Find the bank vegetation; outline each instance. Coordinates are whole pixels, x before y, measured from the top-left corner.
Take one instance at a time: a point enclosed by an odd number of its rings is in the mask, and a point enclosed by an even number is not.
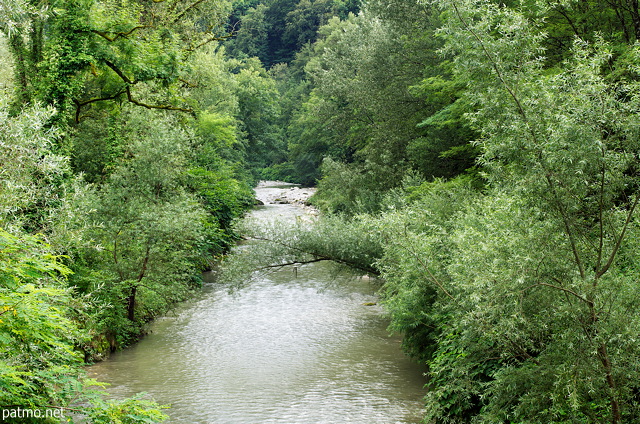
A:
[[[104,400],[81,370],[83,364],[138,340],[148,322],[199,287],[198,274],[233,245],[239,236],[235,222],[253,202],[251,187],[258,179],[281,179],[319,188],[312,201],[323,213],[316,223],[248,230],[244,235],[264,239],[254,257],[238,255],[233,282],[240,285],[240,269],[331,259],[361,272],[381,276],[381,296],[407,353],[429,366],[429,383],[425,390],[425,423],[618,423],[639,421],[638,266],[640,231],[637,218],[640,91],[640,11],[636,1],[442,0],[49,0],[0,0],[0,407],[57,408],[80,413],[89,423],[162,421],[159,407],[139,397],[116,403]]]

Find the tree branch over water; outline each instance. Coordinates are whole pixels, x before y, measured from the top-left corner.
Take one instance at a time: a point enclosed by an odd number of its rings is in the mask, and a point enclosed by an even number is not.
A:
[[[321,253],[314,249],[307,249],[295,246],[289,243],[279,240],[263,237],[254,236],[253,239],[273,243],[277,245],[296,252],[312,256],[315,259],[305,260],[297,260],[289,264],[292,265],[298,263],[303,264],[324,261],[331,261],[359,270],[366,272],[370,274],[379,275],[379,271],[375,267],[366,265],[349,258],[342,257],[337,255],[333,255],[329,253]]]

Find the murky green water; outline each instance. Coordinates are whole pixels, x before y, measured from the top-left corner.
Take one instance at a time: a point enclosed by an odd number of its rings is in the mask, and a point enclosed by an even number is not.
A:
[[[423,369],[401,354],[398,337],[389,337],[386,330],[387,322],[380,307],[364,305],[375,300],[375,286],[368,280],[346,275],[335,277],[325,262],[301,266],[296,275],[290,268],[271,274],[233,295],[213,283],[207,284],[198,298],[183,304],[171,315],[158,320],[152,327],[152,333],[138,344],[89,369],[91,376],[111,384],[109,391],[118,397],[144,391],[160,403],[171,404],[169,423],[236,423],[240,424],[263,423],[304,424],[335,423],[417,423],[420,419],[424,382]],[[300,209],[287,205],[267,205],[253,212],[257,219],[288,219],[300,213]]]

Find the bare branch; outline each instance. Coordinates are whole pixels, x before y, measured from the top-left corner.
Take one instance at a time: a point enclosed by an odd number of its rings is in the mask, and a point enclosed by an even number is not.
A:
[[[603,146],[602,151],[603,162],[601,169],[599,195],[598,215],[599,227],[599,243],[597,253],[596,269],[600,269],[604,248],[604,240],[605,236],[604,231],[604,218],[603,214],[604,210],[604,197],[605,185],[606,171],[604,159],[605,159],[605,150]]]
[[[556,289],[572,295],[588,305],[592,305],[593,302],[590,301],[585,298],[572,290],[559,286],[547,283],[542,282],[538,282],[522,290],[522,292],[528,291],[530,289],[539,286],[544,286]],[[555,278],[553,278],[556,282],[560,283],[562,282]]]
[[[119,69],[116,65],[108,60],[104,59],[104,63],[111,69],[125,82],[130,85],[136,84],[138,82],[134,80],[132,80],[127,76],[125,75],[123,71]]]
[[[111,42],[113,42],[120,38],[125,38],[130,35],[138,29],[143,29],[149,26],[144,25],[140,25],[133,28],[129,31],[125,32],[119,32],[111,33],[115,36],[109,36],[110,31],[106,31],[92,30],[90,31],[98,35]]]
[[[560,200],[555,184],[552,178],[547,174],[545,177],[548,184],[553,193],[555,199],[558,204],[558,212],[559,212],[563,222],[567,236],[569,240],[576,264],[577,264],[581,278],[586,278],[586,273],[576,242],[568,215]]]
[[[322,257],[320,258],[316,258],[309,260],[299,261],[295,261],[278,264],[268,265],[257,268],[257,270],[261,270],[277,268],[281,268],[286,266],[301,265],[325,261],[329,261],[332,259],[330,259]]]
[[[176,16],[172,22],[174,24],[184,17],[188,12],[196,7],[200,4],[206,1],[207,0],[198,0],[194,2],[194,3],[187,7],[180,13]]]
[[[197,88],[200,86],[196,83],[192,83],[182,78],[178,78],[179,81],[183,83],[186,87],[191,88]]]
[[[629,210],[627,216],[625,223],[607,262],[602,269],[598,270],[596,274],[596,281],[603,275],[608,271],[614,260],[621,245],[636,208],[640,199],[640,195],[636,195],[636,198],[633,204]]]
[[[194,110],[190,108],[184,108],[168,105],[155,105],[144,103],[134,99],[132,96],[130,87],[127,87],[126,90],[127,98],[130,103],[150,109],[168,110],[179,111],[192,114],[196,114]]]
[[[92,103],[103,101],[114,100],[118,98],[122,95],[126,93],[126,90],[122,90],[117,93],[111,96],[103,97],[99,98],[95,98],[88,100],[82,101],[74,100],[76,107],[75,122],[78,123],[80,122],[80,114],[82,107],[83,107]]]

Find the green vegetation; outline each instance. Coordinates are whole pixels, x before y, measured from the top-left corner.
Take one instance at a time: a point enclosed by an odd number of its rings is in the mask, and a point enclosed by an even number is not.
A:
[[[87,422],[158,422],[166,418],[157,405],[141,397],[116,402],[103,400],[100,383],[87,379],[81,367],[133,342],[145,333],[145,325],[201,285],[199,273],[207,268],[238,239],[231,225],[253,202],[251,187],[254,177],[247,165],[247,155],[260,149],[267,128],[248,128],[260,107],[248,102],[265,86],[274,86],[259,63],[227,58],[219,42],[227,36],[224,29],[231,4],[217,1],[164,2],[93,0],[64,0],[51,3],[0,0],[0,246],[0,408],[57,409],[67,416],[80,415]],[[57,418],[12,417],[21,422],[57,422]]]
[[[254,254],[273,265],[330,259],[382,277],[381,293],[391,318],[391,329],[403,333],[406,352],[429,365],[430,380],[426,393],[425,423],[618,423],[638,421],[638,300],[638,162],[639,64],[640,10],[635,2],[443,1],[369,1],[362,3],[360,13],[330,17],[286,65],[270,66],[281,95],[282,127],[288,143],[287,160],[268,169],[272,174],[319,187],[313,201],[325,214],[314,226],[302,223],[290,228],[268,228],[251,234],[268,242],[254,247]],[[244,260],[255,261],[246,249],[231,263],[236,270]],[[254,6],[255,12],[276,6],[268,1]]]
[[[430,381],[426,393],[425,423],[617,423],[638,421],[640,353],[637,343],[639,228],[637,219],[640,91],[640,8],[635,1],[347,0],[59,0],[48,2],[0,0],[0,405],[81,409],[89,422],[153,422],[163,419],[158,406],[139,397],[114,403],[103,400],[80,370],[81,364],[138,340],[148,322],[200,285],[197,275],[237,240],[236,220],[253,202],[250,186],[259,178],[280,179],[319,187],[313,201],[324,213],[315,225],[242,230],[266,241],[229,261],[229,270],[330,259],[382,278],[381,294],[391,317],[391,329],[403,333],[406,352],[429,365]]]

